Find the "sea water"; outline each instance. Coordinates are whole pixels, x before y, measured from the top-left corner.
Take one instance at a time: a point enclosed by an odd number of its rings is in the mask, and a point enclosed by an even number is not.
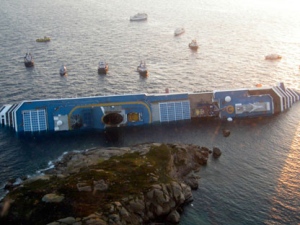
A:
[[[167,1],[149,0],[139,1],[135,0],[121,1],[72,0],[59,1],[33,0],[29,2],[24,0],[0,0],[0,105],[32,99],[59,98],[83,96],[142,93],[162,93],[167,87],[172,92],[188,92],[220,89],[253,87],[257,84],[273,85],[282,80],[287,86],[300,91],[300,29],[299,2],[291,0],[286,1],[278,0],[235,0],[219,1],[215,0]],[[210,158],[207,166],[203,167],[199,173],[201,177],[198,190],[193,191],[194,201],[185,207],[180,224],[299,224],[300,198],[299,142],[300,138],[300,103],[296,104],[289,110],[275,117],[244,120],[236,120],[231,123],[215,121],[192,121],[160,125],[127,128],[105,132],[65,133],[55,133],[19,135],[7,128],[0,128],[0,182],[3,186],[7,179],[33,175],[49,166],[50,162],[59,158],[64,152],[86,149],[99,146],[126,146],[146,142],[175,142],[196,144],[210,148],[217,146],[223,151],[222,156],[216,160]],[[149,78],[140,77],[135,70],[141,60],[145,60],[149,70]],[[97,74],[97,65],[100,60],[108,61],[110,68],[108,74],[103,76]],[[25,68],[23,58],[26,52],[31,52],[35,60],[35,68]],[[148,13],[148,20],[143,22],[130,22],[129,17],[139,12]],[[196,39],[200,45],[198,51],[191,51],[187,46],[192,39]],[[264,59],[266,54],[280,54],[283,59],[276,61],[268,61]],[[62,64],[66,65],[69,74],[63,77],[59,76],[59,69]],[[184,27],[186,31],[183,35],[174,38],[174,30],[179,27]],[[39,43],[35,40],[44,36],[52,37],[49,43]],[[230,129],[231,133],[227,139],[221,135],[223,128]],[[2,189],[1,196],[6,193]]]

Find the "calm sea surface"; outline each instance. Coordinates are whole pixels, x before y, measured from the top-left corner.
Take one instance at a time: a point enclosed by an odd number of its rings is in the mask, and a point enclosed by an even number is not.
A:
[[[206,90],[252,87],[256,84],[272,85],[279,81],[285,82],[286,86],[300,90],[300,4],[295,0],[175,0],[171,1],[161,0],[100,0],[48,0],[0,0],[0,105],[7,103],[15,103],[23,100],[131,93],[162,93],[167,87],[173,92],[188,92]],[[37,171],[47,167],[49,161],[54,160],[67,151],[86,149],[97,146],[127,146],[144,142],[175,142],[190,143],[208,147],[219,146],[223,152],[222,156],[217,160],[210,159],[207,166],[200,171],[201,178],[199,188],[194,194],[194,202],[187,206],[182,216],[182,225],[195,224],[264,224],[268,225],[281,224],[300,224],[300,103],[288,111],[272,118],[245,120],[237,120],[231,123],[223,122],[192,122],[123,129],[107,132],[35,135],[19,136],[9,129],[0,127],[0,186],[9,178],[33,174]],[[150,73],[147,79],[140,78],[135,70],[140,60],[146,60]],[[100,59],[106,60],[111,68],[106,76],[97,75],[97,65]],[[35,61],[35,67],[30,69],[24,67],[23,58],[27,50],[33,54]],[[148,22],[130,22],[129,17],[139,12],[147,12]],[[193,39],[197,39],[200,44],[199,52],[192,52],[187,45]],[[263,56],[273,53],[281,54],[283,58],[279,61],[266,61]],[[64,63],[68,69],[68,76],[62,78],[59,74],[59,68]],[[51,36],[51,43],[38,43],[34,40],[44,36]],[[174,30],[179,27],[184,27],[186,31],[182,36],[174,37]],[[220,134],[223,128],[231,129],[231,134],[227,139]],[[5,195],[1,189],[0,196]]]

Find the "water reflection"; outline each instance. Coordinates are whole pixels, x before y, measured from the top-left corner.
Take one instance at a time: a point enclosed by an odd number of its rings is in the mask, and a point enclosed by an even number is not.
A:
[[[284,224],[300,224],[300,213],[299,215],[300,208],[300,179],[299,175],[300,167],[299,160],[300,162],[300,122],[299,124],[291,144],[289,153],[287,157],[284,165],[278,180],[276,190],[274,196],[271,201],[272,202],[272,206],[270,214],[270,219],[265,224],[275,224],[280,221],[280,223],[284,222]]]

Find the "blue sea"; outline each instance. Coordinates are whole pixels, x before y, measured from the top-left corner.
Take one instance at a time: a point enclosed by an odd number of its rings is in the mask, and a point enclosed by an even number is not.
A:
[[[289,87],[300,91],[300,2],[296,0],[175,0],[126,0],[51,0],[0,0],[0,105],[19,102],[23,100],[134,93],[162,93],[167,87],[172,92],[187,92],[222,89],[253,87],[257,84],[272,85],[282,81]],[[189,143],[207,147],[211,149],[215,146],[222,150],[222,156],[216,160],[210,158],[207,165],[198,173],[201,177],[198,190],[193,191],[194,201],[185,207],[180,225],[226,225],[230,224],[254,225],[300,224],[300,103],[296,103],[291,109],[277,116],[229,122],[211,121],[192,121],[140,127],[124,128],[102,132],[98,131],[81,133],[55,133],[20,135],[8,128],[0,127],[0,185],[3,186],[8,179],[33,175],[49,166],[50,162],[59,158],[64,152],[87,149],[99,146],[127,146],[147,142]],[[142,78],[135,72],[140,60],[145,60],[149,70],[149,78]],[[108,61],[110,68],[106,76],[96,74],[99,60]],[[25,68],[23,58],[26,52],[31,52],[35,60],[35,68]],[[130,22],[128,18],[139,12],[148,13],[148,20],[143,22]],[[196,39],[200,45],[197,52],[191,51],[187,46],[192,39]],[[263,58],[272,53],[282,55],[282,60],[268,61]],[[66,64],[69,75],[62,77],[58,74],[61,64]],[[174,38],[174,29],[184,26],[186,33]],[[39,43],[35,40],[45,36],[52,37],[49,43]],[[221,135],[224,128],[231,130],[231,135],[226,138]],[[0,190],[0,196],[4,196],[4,190]]]

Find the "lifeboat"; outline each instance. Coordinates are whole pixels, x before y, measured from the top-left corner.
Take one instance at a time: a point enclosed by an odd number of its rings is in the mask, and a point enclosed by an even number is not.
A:
[[[36,42],[49,42],[51,40],[50,37],[44,36],[45,37],[36,39]]]
[[[267,60],[279,60],[283,57],[281,55],[275,54],[268,54],[270,55],[266,55],[265,58]]]

